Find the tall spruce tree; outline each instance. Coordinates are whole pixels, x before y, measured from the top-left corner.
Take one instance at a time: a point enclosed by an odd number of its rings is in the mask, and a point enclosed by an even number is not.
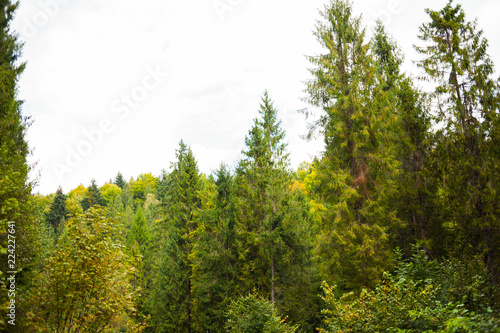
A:
[[[61,187],[59,187],[55,194],[54,199],[46,216],[46,221],[53,229],[56,233],[58,231],[60,226],[64,224],[65,220],[68,218],[69,214],[66,204],[67,197],[62,191]]]
[[[196,246],[193,253],[193,289],[195,330],[202,332],[224,332],[224,327],[226,320],[226,312],[232,298],[238,294],[238,279],[237,275],[239,264],[236,247],[236,233],[234,211],[234,179],[226,165],[222,164],[215,174],[215,180],[206,179],[203,192],[208,199],[203,204],[203,210],[200,215],[199,226],[196,235]]]
[[[92,179],[91,184],[88,188],[88,192],[86,196],[82,201],[81,205],[84,211],[85,211],[92,207],[96,205],[104,207],[106,204],[105,200],[102,197],[101,192],[96,183],[95,179]]]
[[[123,176],[121,172],[118,172],[117,176],[115,177],[114,184],[121,188],[122,190],[125,187],[126,183]]]
[[[310,268],[306,258],[309,253],[307,243],[311,238],[302,237],[306,228],[304,219],[298,210],[300,206],[295,204],[291,188],[292,180],[289,168],[289,158],[286,150],[285,133],[278,118],[278,112],[266,91],[260,105],[259,118],[254,120],[254,124],[245,140],[246,148],[242,153],[247,157],[239,163],[236,178],[236,193],[235,212],[238,240],[238,255],[242,262],[239,274],[242,292],[249,292],[254,289],[262,296],[267,298],[283,313],[290,316],[290,320],[297,321],[310,304],[302,292],[308,291],[312,281],[303,281],[304,271]],[[296,308],[291,301],[292,297],[301,298],[305,301]],[[293,289],[293,284],[299,281],[305,282],[302,290]]]
[[[421,243],[429,255],[441,253],[445,242],[444,234],[439,222],[439,209],[435,199],[437,190],[435,172],[431,172],[433,136],[430,129],[431,123],[430,104],[427,97],[414,86],[411,78],[400,71],[403,58],[396,43],[387,33],[382,23],[378,21],[372,41],[372,47],[382,89],[387,92],[387,97],[396,106],[395,113],[397,121],[392,131],[395,135],[395,142],[398,148],[396,152],[401,166],[400,176],[397,180],[398,199],[395,203],[398,213],[398,217],[405,223],[405,227],[395,231],[397,236],[396,245],[409,253],[415,242]]]
[[[274,231],[280,222],[283,197],[283,185],[286,181],[287,172],[282,170],[288,167],[288,156],[285,150],[286,146],[283,141],[285,134],[281,127],[281,122],[277,120],[277,111],[265,91],[259,111],[260,119],[254,119],[254,125],[245,139],[247,150],[242,152],[247,158],[242,160],[239,167],[238,184],[240,197],[237,215],[239,222],[240,233],[244,234],[247,248],[245,268],[243,272],[246,282],[250,284],[249,289],[256,287],[267,296],[269,295],[272,303],[276,300],[275,280],[276,276],[276,255],[275,251],[276,241]]]
[[[467,21],[462,7],[450,0],[441,11],[425,10],[430,17],[430,22],[421,25],[419,37],[424,44],[416,48],[424,58],[417,64],[424,70],[427,79],[436,84],[433,96],[442,127],[438,134],[439,140],[436,150],[439,160],[442,197],[448,208],[444,223],[448,231],[455,236],[455,250],[462,252],[483,252],[495,286],[499,284],[500,215],[498,187],[500,183],[499,163],[500,129],[499,125],[500,89],[499,80],[493,77],[494,71],[492,62],[487,52],[488,43],[483,34],[477,27],[477,21]]]
[[[387,83],[382,84],[377,74],[377,70],[369,44],[365,42],[365,31],[361,26],[361,18],[353,16],[351,2],[335,0],[329,3],[321,13],[324,20],[317,23],[314,34],[326,51],[321,55],[308,57],[314,66],[310,71],[314,78],[306,84],[307,100],[312,106],[321,109],[321,118],[311,124],[310,137],[317,128],[324,135],[325,149],[317,168],[320,190],[326,209],[322,221],[322,230],[319,242],[319,253],[325,265],[323,270],[326,279],[335,281],[346,289],[356,289],[366,285],[371,285],[382,276],[382,272],[392,263],[388,229],[398,227],[400,223],[395,211],[390,205],[396,190],[394,179],[398,175],[399,165],[395,152],[393,127],[396,121],[393,104],[387,96]]]
[[[201,182],[196,160],[191,150],[182,140],[176,153],[177,159],[170,177],[171,181],[165,201],[165,216],[164,225],[165,239],[160,254],[160,261],[155,293],[153,302],[154,324],[156,330],[161,331],[193,332],[193,320],[192,313],[193,309],[192,286],[191,280],[192,272],[192,254],[195,246],[194,241],[197,228],[201,205],[199,194]]]
[[[146,249],[150,238],[147,223],[142,208],[139,206],[135,213],[132,225],[130,231],[130,241],[129,241],[131,245],[135,244],[139,247],[141,255],[144,255]]]
[[[17,34],[11,30],[10,26],[16,11],[19,5],[19,1],[1,0],[0,5],[0,305],[0,330],[5,330],[9,318],[6,316],[8,299],[6,271],[17,271],[16,277],[16,289],[25,291],[29,289],[32,284],[33,271],[38,264],[37,259],[43,255],[41,240],[45,232],[45,226],[41,225],[42,216],[31,193],[34,182],[30,181],[28,175],[31,168],[27,161],[29,149],[26,139],[26,131],[30,124],[30,118],[22,115],[22,101],[18,99],[18,80],[26,65],[21,62],[22,44],[19,40]],[[26,293],[16,293],[16,323],[24,322],[26,313]],[[15,266],[9,266],[8,259],[12,259],[13,251],[13,236],[15,236]],[[10,331],[21,331],[20,326],[9,325]]]

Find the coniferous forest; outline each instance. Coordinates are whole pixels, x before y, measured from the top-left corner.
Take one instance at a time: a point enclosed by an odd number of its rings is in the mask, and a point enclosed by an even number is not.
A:
[[[213,174],[202,174],[188,142],[179,141],[175,161],[158,176],[146,172],[128,180],[119,172],[105,184],[89,183],[65,192],[60,188],[51,195],[35,195],[35,184],[29,181],[28,146],[25,136],[32,120],[23,114],[16,86],[25,66],[18,61],[23,47],[9,25],[18,5],[16,1],[0,0],[0,224],[1,255],[0,330],[16,332],[429,332],[500,332],[500,86],[479,23],[467,16],[458,1],[449,1],[444,8],[427,9],[427,21],[420,26],[417,45],[419,76],[402,71],[403,53],[380,21],[372,37],[368,39],[362,18],[355,15],[348,0],[333,0],[319,12],[314,34],[323,52],[309,57],[311,80],[304,83],[304,99],[310,106],[299,114],[309,125],[308,137],[323,137],[325,150],[310,163],[303,162],[298,169],[291,167],[285,131],[270,93],[264,90],[253,123],[249,125],[241,160],[223,162]],[[11,268],[15,247],[15,327],[12,323]]]

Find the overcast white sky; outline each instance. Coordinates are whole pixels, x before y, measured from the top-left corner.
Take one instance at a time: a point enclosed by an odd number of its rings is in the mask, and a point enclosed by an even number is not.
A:
[[[20,81],[20,98],[26,101],[22,112],[33,117],[34,123],[27,133],[30,147],[34,149],[31,161],[38,162],[36,169],[40,174],[39,186],[34,190],[44,194],[55,192],[60,184],[66,193],[81,183],[87,186],[94,177],[100,186],[121,171],[127,179],[149,171],[158,176],[162,169],[169,169],[181,138],[192,147],[202,172],[209,174],[223,161],[232,166],[239,159],[246,135],[258,113],[260,98],[266,88],[278,109],[286,132],[294,170],[302,161],[308,161],[322,149],[322,138],[313,143],[302,140],[299,136],[306,133],[305,118],[296,111],[307,106],[301,100],[309,65],[304,56],[317,54],[319,46],[312,34],[314,24],[327,0],[288,1],[284,0],[192,0],[188,1],[154,0],[22,0],[13,25],[25,42],[24,57],[28,66]],[[428,20],[424,8],[441,9],[447,0],[354,0],[355,13],[362,14],[366,25],[371,26],[380,16],[406,55],[405,69],[416,72],[410,61],[416,58],[411,44],[418,43],[416,36],[421,23]],[[477,18],[490,43],[489,52],[496,65],[500,67],[500,41],[498,37],[500,1],[494,0],[461,0],[469,19]]]

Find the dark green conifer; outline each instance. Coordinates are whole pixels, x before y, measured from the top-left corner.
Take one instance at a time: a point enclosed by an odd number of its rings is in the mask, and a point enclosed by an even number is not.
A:
[[[260,104],[259,115],[245,140],[246,148],[242,153],[247,157],[240,162],[236,175],[235,211],[238,259],[242,261],[238,273],[241,286],[241,292],[246,293],[255,289],[260,295],[269,299],[283,315],[288,315],[291,321],[305,323],[310,319],[306,313],[314,307],[308,293],[314,280],[304,278],[310,268],[309,255],[311,237],[305,237],[309,228],[291,190],[292,177],[289,168],[289,155],[286,149],[285,133],[278,118],[278,112],[266,91]],[[295,283],[302,283],[302,289],[295,288]],[[299,298],[303,300],[299,305],[293,301]]]
[[[56,231],[59,230],[59,227],[64,224],[65,221],[69,215],[69,212],[66,206],[66,201],[67,197],[62,191],[61,187],[59,187],[54,197],[54,199],[46,216],[46,220],[51,227]]]
[[[181,140],[180,146],[176,153],[177,160],[171,174],[171,185],[168,190],[169,192],[164,202],[165,216],[163,223],[163,228],[165,235],[159,254],[160,258],[158,275],[155,288],[155,292],[152,307],[155,318],[154,324],[159,331],[191,332],[193,321],[192,314],[193,310],[192,283],[191,279],[192,273],[192,254],[194,250],[196,234],[201,205],[199,194],[201,183],[197,163],[190,148]]]
[[[441,174],[440,186],[441,198],[445,208],[443,226],[454,239],[454,253],[484,253],[494,284],[498,286],[500,279],[499,261],[500,257],[500,197],[497,189],[500,185],[500,165],[499,161],[500,133],[499,113],[500,107],[500,89],[499,80],[493,77],[494,71],[493,64],[487,52],[488,42],[483,36],[483,32],[477,28],[477,21],[467,21],[461,5],[456,5],[450,0],[441,11],[425,10],[430,17],[430,22],[422,24],[419,36],[424,45],[415,47],[424,58],[417,64],[424,70],[427,79],[435,83],[436,87],[432,95],[436,106],[439,120],[438,142],[436,148],[437,166]]]
[[[26,132],[31,123],[30,117],[23,115],[21,108],[23,102],[18,99],[18,81],[25,67],[25,63],[21,62],[22,45],[16,33],[11,30],[11,24],[19,4],[19,1],[0,0],[0,253],[2,253],[0,261],[0,302],[2,306],[0,310],[0,331],[6,331],[8,317],[6,316],[8,300],[7,281],[5,272],[14,270],[22,273],[16,275],[16,290],[26,292],[32,283],[30,279],[34,268],[38,265],[37,258],[41,258],[44,254],[41,239],[45,233],[45,226],[41,225],[42,218],[31,192],[36,181],[30,181],[28,175],[31,169],[26,159],[30,153],[26,137]],[[18,328],[25,319],[27,311],[25,300],[17,295],[16,302],[16,322]],[[9,266],[8,255],[15,255],[15,266]],[[13,248],[13,236],[15,236],[15,252]]]
[[[126,184],[126,183],[123,176],[121,172],[118,172],[117,176],[115,177],[114,184],[121,188],[123,190]]]
[[[85,211],[91,207],[98,205],[104,207],[106,206],[106,201],[102,198],[100,190],[97,185],[95,179],[92,179],[91,184],[88,188],[88,192],[85,198],[83,199],[81,204],[84,211]]]

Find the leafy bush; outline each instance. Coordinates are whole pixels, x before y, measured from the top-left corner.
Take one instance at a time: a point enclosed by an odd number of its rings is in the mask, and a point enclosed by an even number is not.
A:
[[[227,313],[228,318],[226,327],[229,332],[240,333],[292,333],[297,331],[297,326],[292,326],[285,323],[285,319],[281,319],[277,313],[277,310],[270,301],[262,298],[253,293],[247,296],[241,297],[232,302]]]
[[[394,274],[385,273],[383,281],[373,291],[363,290],[359,296],[349,293],[336,297],[334,288],[324,283],[323,288],[325,295],[323,299],[328,307],[323,310],[325,327],[319,331],[323,333],[334,332],[498,332],[500,329],[498,313],[492,310],[488,300],[492,299],[486,271],[479,258],[467,261],[454,261],[450,260],[440,263],[428,260],[423,250],[417,249],[410,260],[402,260],[399,252],[396,268]]]

